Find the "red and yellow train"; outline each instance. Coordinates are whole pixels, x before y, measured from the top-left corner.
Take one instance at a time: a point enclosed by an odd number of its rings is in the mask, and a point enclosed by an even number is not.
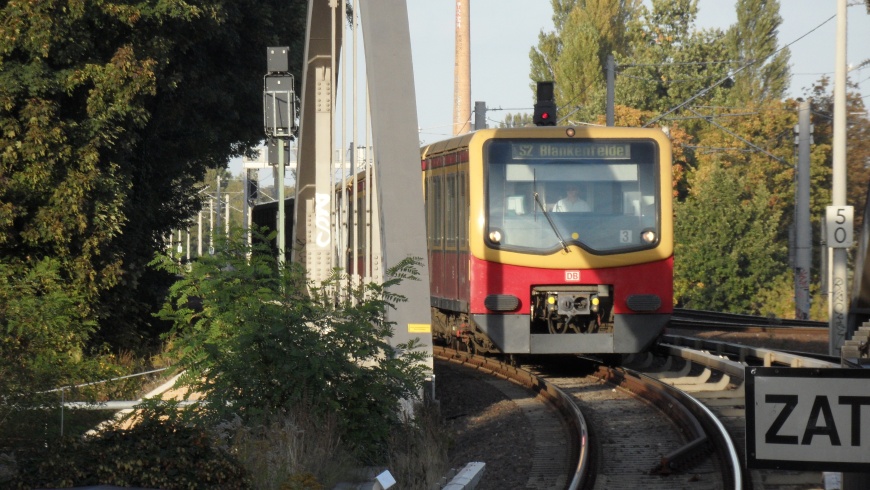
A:
[[[426,206],[433,338],[482,352],[497,352],[509,354],[634,353],[647,349],[667,323],[673,308],[673,227],[670,141],[660,130],[606,127],[534,127],[480,130],[422,147],[421,158]]]

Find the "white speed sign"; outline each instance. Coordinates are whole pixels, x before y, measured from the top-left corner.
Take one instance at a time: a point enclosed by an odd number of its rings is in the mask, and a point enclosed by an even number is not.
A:
[[[852,246],[853,242],[853,215],[854,211],[852,206],[828,206],[826,209],[826,230],[827,246],[833,248],[848,248]]]

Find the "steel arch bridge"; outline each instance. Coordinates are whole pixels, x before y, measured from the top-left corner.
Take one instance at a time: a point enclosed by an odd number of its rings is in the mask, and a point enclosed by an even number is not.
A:
[[[403,281],[400,291],[407,299],[388,313],[388,320],[394,323],[393,346],[420,337],[431,357],[429,281],[416,106],[406,0],[309,0],[299,121],[294,228],[290,249],[292,260],[305,264],[309,279],[322,282],[337,266],[347,271],[352,280],[382,282],[385,272],[408,257],[422,258],[418,281]],[[354,158],[346,176],[344,159],[335,158],[338,87],[342,56],[354,58],[353,125],[357,124],[356,72],[357,16],[362,29],[370,126],[367,130],[363,166]],[[346,39],[346,6],[353,1],[353,38]],[[348,253],[351,244],[355,250],[363,243],[370,258],[360,267],[355,253]],[[341,177],[335,177],[336,160],[341,160]],[[362,186],[366,200],[354,200]],[[363,172],[369,178],[356,180],[358,172]]]

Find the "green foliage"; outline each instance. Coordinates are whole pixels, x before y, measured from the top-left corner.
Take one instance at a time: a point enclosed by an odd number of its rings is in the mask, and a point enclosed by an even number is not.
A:
[[[675,210],[675,298],[683,307],[716,311],[743,313],[761,313],[756,297],[760,291],[769,287],[782,270],[787,269],[785,246],[776,241],[780,216],[770,205],[770,195],[765,188],[747,185],[746,181],[718,167],[703,176],[696,175],[692,193],[685,203],[677,203]]]
[[[570,117],[572,121],[591,121],[597,113],[604,113],[604,68],[608,54],[625,55],[630,47],[627,42],[628,26],[636,21],[640,4],[638,0],[609,0],[597,2],[585,2],[574,0],[551,0],[554,12],[553,17],[555,32],[540,32],[538,46],[531,49],[530,54],[531,68],[530,77],[533,82],[547,80],[555,80],[555,95],[560,118]]]
[[[20,263],[29,268],[40,257],[55,257],[61,277],[81,300],[80,306],[98,326],[96,341],[126,342],[126,348],[139,348],[154,333],[146,322],[164,277],[146,274],[146,266],[170,230],[182,227],[201,205],[193,185],[208,168],[223,167],[231,156],[240,155],[262,138],[262,76],[265,71],[265,46],[286,44],[292,48],[291,69],[298,73],[302,58],[306,1],[219,0],[112,2],[7,1],[0,9],[0,258],[5,263]]]
[[[511,128],[524,127],[533,125],[532,115],[528,113],[508,113],[503,120],[499,125],[500,128]]]
[[[775,278],[756,295],[757,311],[760,315],[781,318],[792,318],[795,314],[795,284],[793,271],[788,271]],[[811,283],[810,288],[811,303],[809,319],[819,321],[828,321],[828,315],[826,295],[821,294],[819,283]]]
[[[61,399],[57,393],[44,393],[52,389],[102,378],[117,374],[118,370],[105,355],[88,348],[87,341],[95,326],[83,311],[81,292],[71,287],[62,279],[59,261],[44,259],[27,264],[19,263],[11,264],[0,262],[0,328],[2,332],[0,339],[0,422],[16,407],[44,404],[55,404]]]
[[[779,14],[780,4],[777,0],[738,0],[736,9],[738,21],[728,32],[728,43],[732,60],[740,60],[740,66],[735,66],[734,87],[729,97],[732,105],[754,104],[781,99],[785,93],[790,81],[789,64],[790,53],[788,49],[778,50],[778,29],[783,20]]]
[[[206,431],[184,422],[176,406],[152,404],[138,416],[137,424],[128,429],[116,427],[87,438],[69,438],[50,444],[44,451],[18,461],[17,481],[6,483],[13,488],[53,488],[107,484],[148,488],[175,489],[206,488],[242,489],[251,488],[244,470],[230,455],[216,447],[215,442]]]
[[[403,280],[416,278],[417,261],[406,259],[389,272],[385,283],[347,287],[347,279],[337,275],[321,285],[307,284],[302,268],[293,263],[279,269],[265,246],[256,246],[252,252],[242,240],[234,239],[220,245],[215,256],[201,258],[170,291],[170,299],[160,314],[175,324],[170,339],[186,372],[180,381],[209,399],[204,415],[222,420],[236,415],[253,424],[306,403],[315,412],[336,413],[349,442],[369,457],[386,441],[390,426],[396,423],[400,400],[416,397],[425,374],[418,342],[393,346],[388,343],[394,324],[387,319],[388,308],[405,298],[390,291]],[[175,264],[164,256],[161,266],[171,269]]]

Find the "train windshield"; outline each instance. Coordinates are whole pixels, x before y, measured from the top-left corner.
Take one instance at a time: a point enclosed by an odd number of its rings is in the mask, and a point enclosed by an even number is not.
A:
[[[650,140],[552,139],[495,139],[486,143],[484,149],[487,184],[487,238],[489,247],[533,253],[550,253],[570,245],[577,245],[593,253],[608,254],[652,248],[658,244],[660,234],[658,150],[656,143]]]

